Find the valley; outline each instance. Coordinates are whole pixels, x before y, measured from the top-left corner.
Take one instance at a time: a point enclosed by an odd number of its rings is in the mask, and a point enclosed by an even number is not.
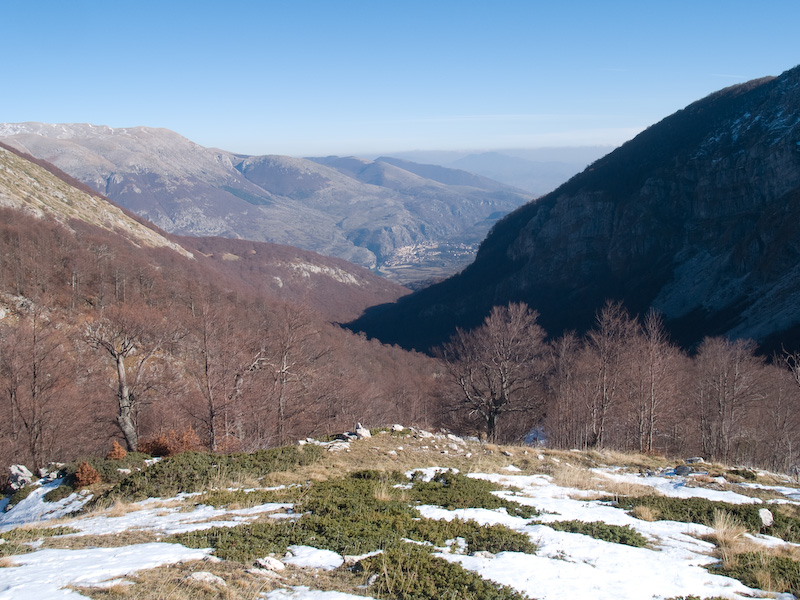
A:
[[[114,128],[86,124],[0,123],[0,141],[34,156],[49,161],[83,183],[168,232],[183,235],[228,237],[290,245],[343,259],[371,269],[401,283],[447,276],[461,269],[474,256],[473,249],[497,219],[531,199],[530,193],[464,171],[381,158],[371,161],[348,156],[305,159],[282,156],[247,156],[199,146],[172,131],[142,127]],[[441,247],[436,253],[423,249]]]

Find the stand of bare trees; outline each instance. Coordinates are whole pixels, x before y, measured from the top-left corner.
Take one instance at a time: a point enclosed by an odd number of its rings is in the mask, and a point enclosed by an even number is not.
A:
[[[757,355],[753,342],[707,337],[691,357],[669,341],[661,318],[652,311],[641,320],[635,319],[618,303],[609,303],[598,313],[596,326],[583,337],[570,333],[545,343],[543,331],[534,326],[535,314],[519,304],[495,310],[482,326],[469,332],[459,330],[439,351],[451,385],[443,390],[443,402],[455,407],[463,422],[472,423],[472,431],[500,441],[518,441],[533,434],[550,446],[565,448],[608,448],[674,455],[700,454],[707,459],[762,466],[786,471],[800,462],[800,355],[787,355],[768,361]],[[513,330],[520,349],[504,354],[501,350],[510,346],[495,343]],[[513,427],[497,427],[501,416],[514,411]],[[514,384],[504,389],[504,381]],[[469,419],[479,415],[479,422]]]

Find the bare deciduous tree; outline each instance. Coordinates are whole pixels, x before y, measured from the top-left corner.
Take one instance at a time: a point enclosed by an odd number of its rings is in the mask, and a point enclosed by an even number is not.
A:
[[[13,440],[24,440],[22,444],[34,467],[38,468],[53,459],[59,429],[69,410],[71,386],[70,369],[66,340],[55,325],[38,306],[33,306],[29,314],[21,319],[17,326],[0,328],[0,384],[8,403],[5,407],[3,429]]]
[[[629,344],[636,334],[638,326],[620,303],[607,302],[597,317],[597,328],[588,333],[587,348],[590,353],[589,358],[592,362],[594,373],[594,383],[592,392],[588,399],[591,416],[591,446],[601,447],[605,444],[609,416],[612,409],[618,401],[621,395],[623,380],[626,374],[630,348]]]
[[[701,344],[695,359],[696,375],[695,401],[699,413],[701,446],[705,456],[724,461],[732,459],[732,451],[743,427],[743,419],[755,401],[761,397],[763,392],[760,382],[763,360],[754,355],[755,345],[749,340],[730,340],[722,338],[705,338]]]
[[[458,407],[469,415],[479,419],[483,432],[488,440],[495,441],[500,437],[500,419],[507,413],[529,413],[525,420],[534,422],[538,420],[543,402],[540,384],[545,346],[545,332],[537,323],[538,313],[529,309],[524,303],[516,303],[503,307],[494,307],[481,326],[469,332],[459,329],[453,337],[438,350],[438,354],[459,391]]]
[[[159,315],[153,310],[146,316],[137,312],[136,307],[124,306],[107,309],[104,315],[87,323],[84,330],[84,340],[92,348],[107,356],[113,366],[117,406],[116,423],[124,437],[128,451],[136,451],[138,444],[138,414],[150,395],[157,390],[162,382],[162,369],[155,359],[162,350],[177,341],[182,335],[174,325],[162,317],[153,322]]]
[[[655,448],[655,441],[663,414],[671,399],[677,397],[679,384],[680,355],[676,348],[670,344],[660,315],[651,310],[645,318],[640,332],[636,339],[632,340],[631,367],[633,378],[631,386],[632,413],[636,421],[636,434],[639,452],[651,453]]]

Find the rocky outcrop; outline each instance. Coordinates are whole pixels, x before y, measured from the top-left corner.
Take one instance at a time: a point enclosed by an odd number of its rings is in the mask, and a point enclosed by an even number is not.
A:
[[[541,312],[541,322],[551,334],[591,328],[596,312],[606,299],[621,299],[634,314],[652,307],[663,313],[675,338],[689,347],[708,334],[787,341],[792,330],[800,327],[800,66],[776,78],[766,78],[722,90],[670,116],[600,160],[550,194],[515,211],[496,225],[483,243],[473,264],[463,273],[356,324],[356,328],[408,347],[424,348],[442,341],[457,327],[478,324],[493,305],[522,300]]]

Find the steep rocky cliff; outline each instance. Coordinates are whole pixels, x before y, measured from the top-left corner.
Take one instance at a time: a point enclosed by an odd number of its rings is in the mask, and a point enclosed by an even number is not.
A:
[[[800,323],[800,66],[774,78],[766,78],[718,91],[663,120],[594,164],[549,195],[523,206],[497,224],[482,244],[475,261],[464,273],[365,318],[354,326],[386,340],[421,348],[440,342],[457,326],[476,325],[493,305],[521,299],[540,310],[543,324],[551,334],[591,327],[597,309],[608,298],[623,300],[630,310],[640,314],[652,306],[664,314],[675,337],[689,347],[704,336],[722,334],[775,342]]]

